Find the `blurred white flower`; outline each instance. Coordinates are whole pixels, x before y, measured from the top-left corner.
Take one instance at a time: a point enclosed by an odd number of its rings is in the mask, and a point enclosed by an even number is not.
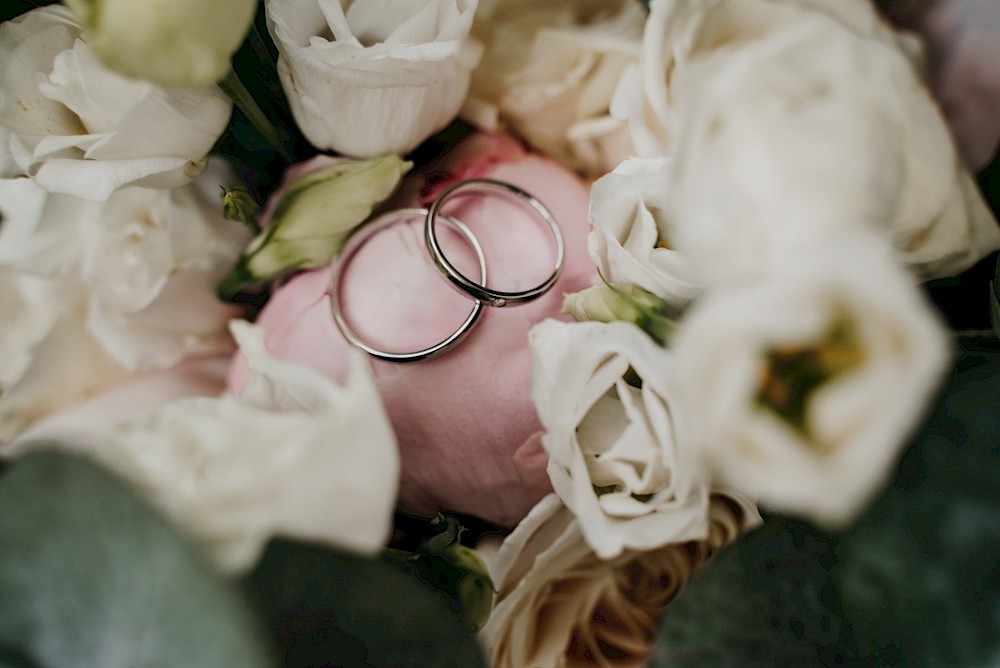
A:
[[[714,553],[760,521],[754,506],[737,495],[713,494],[706,510],[707,532],[695,540],[676,542],[647,551],[626,551],[611,560],[602,560],[590,550],[572,513],[553,495],[543,499],[504,542],[499,552],[493,580],[498,591],[494,611],[481,635],[495,668],[598,666],[605,668],[644,665],[659,617],[694,572]]]
[[[628,64],[638,62],[645,12],[635,0],[568,2],[560,0],[494,0],[480,2],[471,34],[487,46],[482,62],[473,73],[471,89],[462,112],[463,119],[488,132],[510,127],[531,145],[586,175],[597,176],[608,172],[633,152],[625,124],[609,116],[609,104],[621,73]]]
[[[18,324],[1,337],[0,441],[8,439],[39,417],[123,376],[126,372],[167,368],[187,356],[231,347],[225,324],[237,311],[216,299],[215,288],[250,236],[240,224],[222,219],[217,189],[232,176],[223,163],[214,163],[197,182],[171,191],[131,187],[119,189],[103,204],[43,191],[27,178],[0,180],[0,212],[5,217],[0,238],[0,279],[10,287],[0,305],[0,319]]]
[[[631,284],[607,284],[596,285],[579,292],[565,294],[562,312],[570,314],[576,321],[594,321],[607,323],[617,321],[629,322],[637,326],[661,345],[665,345],[676,325],[673,314],[664,301],[655,295]]]
[[[208,86],[222,79],[230,71],[230,59],[242,43],[252,22],[257,4],[256,0],[103,0],[64,0],[84,29],[88,43],[106,66],[127,76],[146,79],[165,86]]]
[[[752,0],[745,3],[728,0],[651,0],[648,18],[644,27],[642,53],[639,65],[627,69],[612,101],[612,116],[627,121],[639,156],[654,157],[672,153],[671,145],[677,130],[675,79],[683,76],[689,63],[702,57],[722,63],[743,48],[755,48],[773,38],[774,33],[791,26],[803,16],[824,17],[862,36],[890,45],[897,45],[912,55],[920,49],[910,37],[898,36],[885,26],[864,0]]]
[[[676,416],[667,382],[675,363],[673,356],[639,329],[629,323],[566,323],[548,319],[533,328],[529,336],[534,355],[533,397],[544,429],[542,444],[549,456],[548,471],[555,492],[579,519],[581,531],[589,545],[602,558],[612,558],[628,548],[645,549],[704,535],[708,485],[695,454],[675,437]]]
[[[867,227],[880,230],[894,245],[900,259],[924,279],[957,274],[1000,245],[1000,231],[959,158],[940,112],[930,97],[907,48],[879,19],[870,3],[860,0],[732,1],[659,0],[654,2],[644,37],[643,92],[652,117],[667,131],[673,164],[667,189],[673,194],[665,207],[670,239],[699,271],[699,281],[712,285],[752,278],[784,256],[824,245],[844,229]]]
[[[605,280],[612,282],[634,284],[659,296],[673,309],[680,310],[702,291],[694,280],[695,273],[685,255],[674,248],[666,218],[666,210],[671,198],[669,190],[671,162],[669,158],[632,159],[623,162],[612,172],[597,180],[593,185],[589,213],[592,229],[588,242],[590,254]]]
[[[370,157],[389,152],[406,154],[456,117],[468,90],[470,73],[481,57],[481,46],[468,38],[477,0],[378,0],[362,2],[339,0],[265,0],[268,25],[279,51],[278,72],[298,126],[314,146],[353,156]]]
[[[704,454],[717,480],[757,499],[762,505],[830,525],[842,524],[858,514],[894,468],[899,453],[921,421],[949,360],[948,343],[940,323],[904,274],[875,240],[868,239],[788,260],[759,283],[713,290],[695,304],[672,341],[676,369],[670,380],[678,414],[685,416],[678,434]]]
[[[86,450],[102,444],[113,428],[176,399],[195,396],[216,397],[224,391],[232,353],[228,350],[217,354],[190,357],[167,369],[144,372],[131,372],[101,386],[65,406],[43,416],[19,434],[3,448],[4,455],[15,457],[39,446],[38,442],[58,443],[70,449]]]
[[[86,331],[81,295],[72,285],[39,279],[4,265],[0,270],[0,319],[5,323],[0,343],[0,446],[27,426],[46,415],[85,396],[96,387],[116,382],[126,371],[114,362]]]
[[[44,189],[97,201],[105,200],[116,188],[129,184],[153,188],[171,188],[189,182],[205,168],[205,157],[228,122],[232,105],[217,87],[195,89],[163,88],[141,81],[127,79],[103,67],[81,35],[81,30],[65,7],[48,5],[0,25],[0,177],[29,175]]]
[[[252,568],[270,538],[281,535],[363,553],[378,552],[390,534],[400,465],[394,436],[363,354],[353,355],[348,379],[342,387],[310,368],[271,357],[266,351],[262,329],[236,319],[231,328],[251,368],[251,378],[240,398],[227,393],[217,398],[199,397],[178,400],[119,426],[89,453],[129,482],[205,549],[219,570],[236,575]]]

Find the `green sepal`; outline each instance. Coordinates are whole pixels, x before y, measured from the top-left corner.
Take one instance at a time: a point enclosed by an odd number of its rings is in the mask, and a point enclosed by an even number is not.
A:
[[[401,550],[386,550],[385,558],[441,595],[451,609],[461,616],[471,628],[478,630],[486,623],[492,610],[494,588],[485,563],[479,553],[472,548],[461,544],[460,538],[465,529],[455,518],[439,514],[431,522],[437,529],[437,533],[423,540],[413,552]]]

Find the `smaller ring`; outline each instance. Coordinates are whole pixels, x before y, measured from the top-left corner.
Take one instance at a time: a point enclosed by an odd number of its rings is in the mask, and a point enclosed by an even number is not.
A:
[[[340,304],[339,292],[344,271],[357,251],[377,233],[391,226],[413,218],[426,216],[427,210],[422,208],[405,208],[387,212],[366,224],[351,236],[334,261],[334,271],[328,291],[334,320],[346,339],[353,345],[381,360],[400,363],[424,360],[440,354],[466,336],[478,319],[483,309],[483,303],[477,300],[468,316],[455,331],[443,340],[427,348],[411,352],[392,352],[380,350],[363,341],[353,330],[344,317]],[[486,259],[479,241],[467,226],[453,216],[444,216],[445,221],[460,233],[475,251],[479,261],[480,273],[485,283],[486,277]]]
[[[537,198],[514,185],[491,179],[480,178],[461,181],[443,191],[427,211],[425,222],[425,240],[428,250],[436,265],[450,283],[457,289],[479,301],[497,307],[528,302],[537,298],[549,290],[559,278],[563,266],[565,250],[562,233],[553,215]],[[474,282],[464,275],[445,257],[436,236],[436,222],[445,201],[459,190],[469,188],[480,191],[490,191],[518,198],[528,203],[548,225],[555,240],[556,254],[554,270],[543,282],[527,290],[516,292],[494,290],[487,287],[485,275],[482,279],[482,284]]]

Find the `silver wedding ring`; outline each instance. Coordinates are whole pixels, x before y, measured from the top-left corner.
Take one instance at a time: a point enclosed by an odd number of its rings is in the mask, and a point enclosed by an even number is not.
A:
[[[495,307],[500,307],[528,302],[539,297],[548,291],[558,279],[564,262],[564,242],[559,226],[550,211],[535,197],[514,185],[491,179],[468,179],[451,186],[442,192],[427,211],[425,222],[425,239],[428,250],[436,265],[451,285],[475,299]],[[555,259],[554,268],[548,277],[538,285],[523,291],[501,291],[487,287],[484,273],[480,284],[465,276],[445,256],[437,237],[436,226],[438,218],[443,216],[441,209],[450,198],[479,193],[496,194],[525,201],[537,213],[548,226],[555,241]]]
[[[332,313],[338,328],[350,343],[378,359],[394,362],[408,362],[428,359],[441,353],[464,338],[480,318],[484,304],[499,307],[528,302],[546,293],[557,281],[562,270],[565,254],[562,233],[555,219],[546,207],[535,197],[513,185],[492,179],[468,179],[460,182],[446,189],[435,200],[430,208],[406,208],[387,212],[365,224],[350,237],[334,262],[334,268],[329,289]],[[340,292],[346,267],[361,247],[375,235],[391,226],[411,220],[423,218],[426,247],[435,266],[454,288],[473,299],[472,310],[459,327],[443,340],[427,348],[410,352],[392,352],[379,349],[361,339],[348,322],[341,307]],[[471,194],[495,194],[525,202],[536,212],[549,227],[555,242],[555,259],[554,268],[547,278],[538,285],[524,291],[501,291],[487,287],[486,259],[480,242],[468,227],[457,218],[442,212],[442,206],[451,198]],[[439,218],[460,233],[476,253],[479,264],[479,282],[474,281],[460,272],[445,256],[438,239],[436,226]]]
[[[350,343],[378,359],[394,362],[409,362],[427,359],[439,354],[465,337],[477,321],[483,309],[483,301],[475,300],[470,313],[458,328],[443,340],[427,348],[410,352],[393,352],[381,350],[362,340],[347,321],[341,308],[340,293],[344,272],[351,259],[364,244],[381,231],[397,224],[416,219],[426,219],[429,210],[421,208],[406,208],[388,212],[367,223],[351,236],[334,262],[334,268],[329,291],[332,313],[337,326]],[[486,262],[483,250],[477,238],[461,221],[451,216],[442,216],[446,223],[459,232],[474,250],[478,258],[481,281],[486,282]]]

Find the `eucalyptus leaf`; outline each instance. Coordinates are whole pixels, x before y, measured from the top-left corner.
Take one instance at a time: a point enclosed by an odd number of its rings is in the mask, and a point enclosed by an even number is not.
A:
[[[167,523],[138,500],[121,482],[92,462],[64,454],[41,452],[13,462],[0,478],[0,634],[0,666],[135,668],[159,666],[211,667],[226,666],[256,667],[273,665],[255,616],[237,587],[211,572],[196,552],[176,535]]]
[[[855,659],[851,632],[842,615],[830,570],[834,563],[833,542],[806,524],[776,517],[717,554],[703,571],[696,574],[669,606],[660,626],[648,664],[651,668],[684,667],[746,668],[780,666],[846,665]]]
[[[285,541],[271,542],[259,566],[246,580],[247,588],[256,595],[270,625],[275,642],[285,666],[363,666],[367,668],[412,668],[450,666],[466,668],[485,667],[485,663],[474,636],[459,616],[448,608],[440,595],[386,561],[333,552],[326,549]]]
[[[1000,409],[1000,345],[981,342],[967,344],[939,406],[902,462],[896,480],[869,512],[840,540],[836,577],[845,608],[866,653],[880,665],[932,666],[1000,666]]]

